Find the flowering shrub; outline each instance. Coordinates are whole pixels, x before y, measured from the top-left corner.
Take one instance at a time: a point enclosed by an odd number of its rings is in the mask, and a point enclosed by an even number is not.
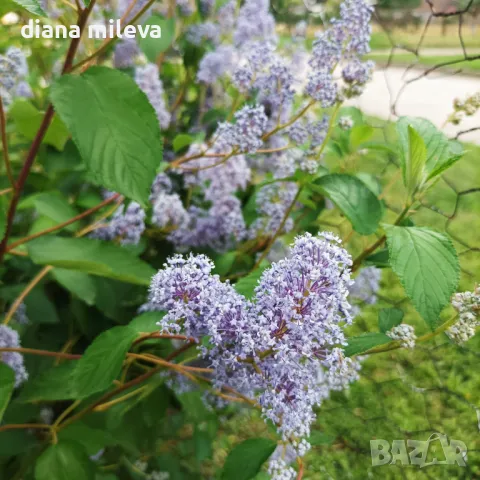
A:
[[[321,404],[361,379],[364,356],[414,347],[446,333],[452,344],[469,342],[479,324],[479,287],[459,294],[459,259],[449,235],[417,221],[417,212],[442,175],[463,156],[463,148],[422,118],[400,117],[394,143],[373,141],[374,131],[359,111],[343,104],[361,94],[375,67],[368,59],[373,7],[364,0],[343,0],[337,16],[318,30],[309,50],[305,24],[298,25],[290,45],[282,46],[268,0],[157,2],[153,0],[58,2],[31,0],[27,9],[47,24],[76,21],[84,36],[71,41],[66,54],[46,53],[41,41],[24,50],[10,45],[0,57],[0,112],[4,177],[0,186],[1,279],[0,298],[4,311],[0,335],[0,441],[13,445],[0,468],[5,478],[66,479],[191,478],[252,479],[258,474],[277,480],[311,478],[305,457],[315,443],[315,424]],[[265,423],[264,432],[238,443],[212,474],[206,470],[222,419],[242,414],[246,408],[258,413]],[[162,27],[162,39],[90,39],[84,34],[89,25],[120,17],[123,25],[148,22]],[[385,200],[389,184],[381,185],[358,161],[367,152],[394,164],[393,182],[403,176],[399,192],[401,207],[392,218]],[[413,309],[383,308],[379,294],[384,270],[395,273]],[[379,322],[362,336],[350,333],[365,309],[374,309]],[[348,224],[348,232],[338,237],[324,221],[327,210]],[[411,322],[417,315],[423,319],[423,336]]]

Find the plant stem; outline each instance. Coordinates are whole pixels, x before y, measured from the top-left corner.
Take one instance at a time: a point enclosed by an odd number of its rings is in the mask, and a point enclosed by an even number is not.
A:
[[[4,238],[0,244],[0,262],[2,261],[6,251],[8,240],[12,230],[15,214],[20,198],[22,192],[34,162],[41,144],[46,134],[54,115],[54,107],[50,104],[47,109],[30,149],[17,181],[16,181],[8,212]],[[95,4],[96,0],[91,0],[89,7],[79,13],[77,24],[80,30],[79,38],[73,38],[70,45],[64,64],[62,71],[62,75],[71,71],[73,61],[89,16]]]
[[[27,348],[23,348],[17,347],[19,348],[7,347],[0,347],[0,352],[15,352],[23,354],[28,354],[40,356],[59,358],[63,359],[72,360],[76,360],[80,359],[83,355],[72,354],[42,350]]]
[[[374,252],[374,251],[384,243],[386,239],[386,235],[382,235],[375,243],[365,249],[354,261],[352,265],[351,271],[353,272],[357,271],[364,259]],[[411,208],[411,204],[407,204],[404,209],[395,221],[394,225],[399,225],[406,216]]]
[[[10,425],[5,425],[0,427],[0,432],[9,430],[20,429],[41,429],[50,430],[51,426],[50,425],[42,424],[8,424]]]
[[[415,343],[421,343],[427,341],[444,332],[449,328],[456,322],[458,315],[455,314],[453,317],[439,327],[434,331],[417,338]],[[393,341],[390,343],[377,347],[375,347],[367,351],[362,353],[361,355],[367,355],[377,353],[382,353],[402,348],[401,341]]]
[[[6,250],[7,254],[11,250],[18,246],[40,237],[47,234],[52,233],[76,222],[94,213],[115,200],[121,196],[117,193],[99,204],[72,218],[60,224],[54,226],[21,239],[9,245]]]
[[[33,289],[53,268],[52,266],[46,266],[33,278],[27,286],[17,298],[11,306],[5,317],[3,324],[7,326],[13,316],[23,301]]]

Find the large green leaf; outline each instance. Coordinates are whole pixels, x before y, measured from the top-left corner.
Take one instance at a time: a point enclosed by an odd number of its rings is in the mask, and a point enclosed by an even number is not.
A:
[[[98,336],[95,340],[88,348],[82,357],[78,362],[74,374],[74,380],[79,398],[84,398],[98,392],[104,391],[109,388],[117,377],[121,370],[125,357],[133,342],[137,337],[137,332],[133,329],[128,327],[118,326],[104,332]]]
[[[93,67],[81,75],[66,75],[57,80],[51,87],[51,98],[57,112],[68,127],[94,182],[109,189],[123,194],[134,199],[143,205],[147,204],[151,185],[155,177],[157,168],[162,159],[162,144],[158,120],[152,106],[131,77],[116,70],[103,67]]]
[[[393,340],[383,333],[378,333],[374,332],[372,333],[367,333],[359,336],[353,337],[347,339],[348,343],[344,351],[346,356],[351,356],[360,354],[365,352],[375,347],[384,344],[389,343]]]
[[[78,211],[73,206],[69,204],[68,200],[60,194],[50,193],[43,193],[37,196],[36,195],[34,202],[36,210],[41,214],[53,220],[58,224],[63,223],[78,215]],[[64,229],[71,231],[75,231],[78,227],[78,222],[69,225]]]
[[[98,428],[94,428],[81,422],[73,423],[60,431],[58,435],[58,440],[61,442],[69,440],[77,442],[82,445],[88,455],[94,455],[107,446],[116,445],[116,440],[108,431]]]
[[[38,110],[27,100],[17,99],[9,109],[9,115],[14,121],[17,131],[29,140],[33,140],[37,133],[43,119],[44,113]],[[66,127],[58,117],[54,117],[41,143],[53,146],[58,150],[63,150],[69,137],[69,133]]]
[[[15,382],[15,373],[9,366],[4,363],[0,362],[0,422],[2,421],[3,415],[7,407],[11,397],[14,388]]]
[[[119,280],[125,282],[149,286],[151,278],[155,272],[151,266],[136,257],[122,247],[92,239],[82,238],[67,238],[50,236],[46,238],[39,238],[29,243],[28,248],[31,259],[38,264],[64,268]]]
[[[460,143],[455,141],[451,141],[429,121],[423,118],[411,117],[401,117],[397,123],[397,130],[399,139],[400,155],[405,185],[408,185],[407,176],[407,167],[410,148],[410,142],[409,127],[414,129],[423,140],[426,148],[425,177],[426,181],[432,179],[460,159],[463,154],[463,149]]]
[[[425,143],[420,135],[410,126],[408,126],[409,144],[409,150],[405,160],[406,164],[405,165],[406,185],[408,194],[413,195],[416,191],[422,187],[426,179],[426,171],[425,171],[427,156],[427,152]]]
[[[47,17],[47,15],[41,6],[41,5],[38,0],[13,0],[15,3],[21,6],[31,13],[32,13],[38,16]]]
[[[390,261],[392,268],[399,278],[407,294],[420,314],[432,329],[437,326],[440,313],[449,302],[458,285],[459,279],[459,264],[456,252],[449,237],[426,228],[385,226]]]
[[[155,63],[159,55],[168,49],[172,43],[175,33],[175,22],[174,18],[163,18],[157,15],[152,15],[144,24],[144,26],[151,26],[156,25],[160,27],[161,31],[161,38],[152,38],[152,36],[148,35],[144,38],[138,37],[138,41],[140,48],[150,62]]]
[[[345,174],[334,174],[324,176],[316,180],[312,187],[316,186],[319,191],[332,200],[351,222],[354,229],[359,233],[363,235],[370,235],[376,231],[383,214],[383,208],[381,203],[371,190],[358,178]]]
[[[22,389],[21,393],[18,399],[22,403],[56,401],[73,399],[77,397],[77,391],[73,376],[78,360],[71,360],[58,366],[50,368],[44,371],[37,376],[29,380]]]
[[[84,301],[89,305],[94,305],[97,293],[96,284],[92,277],[84,273],[66,269],[56,268],[52,270],[52,275],[59,284]]]
[[[253,438],[245,441],[236,446],[229,454],[226,460],[222,474],[222,480],[249,480],[255,477],[259,472],[262,466],[275,450],[277,444],[269,439],[261,438]]]
[[[94,480],[95,476],[95,470],[93,462],[89,459],[81,444],[69,440],[61,442],[57,444],[51,445],[44,451],[38,459],[35,466],[35,480]]]

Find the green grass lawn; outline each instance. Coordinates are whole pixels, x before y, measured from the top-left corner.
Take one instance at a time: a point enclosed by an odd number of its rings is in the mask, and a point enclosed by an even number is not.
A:
[[[433,23],[429,28],[422,44],[426,48],[461,48],[461,44],[458,32],[458,24],[448,26],[446,35],[442,34],[441,26],[437,24]],[[407,28],[402,28],[390,29],[389,32],[395,43],[411,47],[412,48],[416,47],[420,41],[423,30],[423,26],[417,29]],[[372,35],[371,42],[372,49],[381,49],[390,48],[392,45],[388,35],[377,27]],[[480,26],[473,32],[466,24],[463,30],[464,43],[466,47],[480,48]]]
[[[319,444],[313,448],[306,458],[306,471],[303,480],[343,479],[463,479],[478,478],[480,474],[480,441],[476,406],[480,406],[480,375],[478,368],[480,353],[480,334],[462,348],[450,345],[447,337],[442,335],[412,351],[399,350],[371,356],[363,361],[361,378],[349,391],[335,394],[318,409],[318,418],[314,432]],[[474,251],[468,247],[480,247],[480,192],[458,197],[457,193],[480,186],[480,147],[466,145],[467,153],[432,189],[425,200],[425,205],[436,205],[444,215],[423,207],[413,216],[413,221],[421,225],[444,231],[448,222],[448,230],[453,236],[462,267],[460,290],[472,290],[475,282],[480,280],[480,250]],[[435,431],[464,442],[468,448],[469,468],[441,465],[427,467],[392,465],[371,467],[370,439],[399,440],[427,440]],[[356,335],[377,329],[378,308],[396,306],[405,311],[404,322],[414,325],[417,335],[427,332],[427,327],[406,298],[402,287],[389,268],[383,271],[378,304],[365,308],[348,333]],[[385,200],[389,208],[400,209],[404,191],[397,167],[382,154],[369,153],[364,155],[355,155],[339,164],[337,157],[327,158],[327,163],[336,170],[352,172],[359,171],[371,173],[379,178],[384,189],[388,189]],[[257,413],[246,411],[242,417],[234,416],[223,425],[224,435],[219,436],[214,463],[221,464],[229,448],[240,440],[255,434],[269,436],[269,431]],[[336,210],[323,212],[319,220],[319,229],[331,229],[332,224],[340,224],[336,232],[345,237],[350,228]],[[395,140],[394,126],[377,119],[368,119],[372,126],[382,126],[376,129],[375,140]],[[433,446],[426,461],[442,460],[441,449],[435,451]],[[454,214],[458,200],[457,213],[449,223],[446,217]],[[443,318],[449,318],[453,310],[447,308]],[[398,179],[394,184],[390,183],[396,174]]]
[[[403,53],[395,53],[392,58],[392,65],[403,65],[407,66],[413,64],[424,67],[429,67],[448,62],[460,60],[464,57],[458,55],[440,56],[421,56],[417,58],[414,54],[407,53],[401,52]],[[478,74],[480,73],[480,59],[472,61],[461,61],[457,63],[443,67],[442,69],[456,70],[461,70],[464,72]],[[374,51],[366,57],[375,61],[380,65],[387,64],[390,55],[383,53],[375,53]]]

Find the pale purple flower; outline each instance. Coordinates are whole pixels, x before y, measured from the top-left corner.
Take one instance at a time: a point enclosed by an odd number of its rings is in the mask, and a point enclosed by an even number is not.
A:
[[[139,87],[144,92],[155,111],[161,128],[163,129],[167,129],[170,123],[171,117],[166,105],[164,95],[165,95],[162,81],[159,77],[159,73],[158,66],[154,64],[148,64],[142,67],[138,67],[135,72],[135,80]]]
[[[208,84],[213,84],[216,80],[232,70],[235,63],[236,53],[235,49],[229,45],[220,45],[213,51],[206,54],[201,60],[197,74],[198,81]]]
[[[23,356],[17,352],[0,352],[0,361],[9,366],[15,372],[15,387],[19,387],[24,382],[28,379],[28,374],[25,368]],[[18,334],[16,331],[5,325],[0,325],[0,348],[20,348],[20,339]]]

